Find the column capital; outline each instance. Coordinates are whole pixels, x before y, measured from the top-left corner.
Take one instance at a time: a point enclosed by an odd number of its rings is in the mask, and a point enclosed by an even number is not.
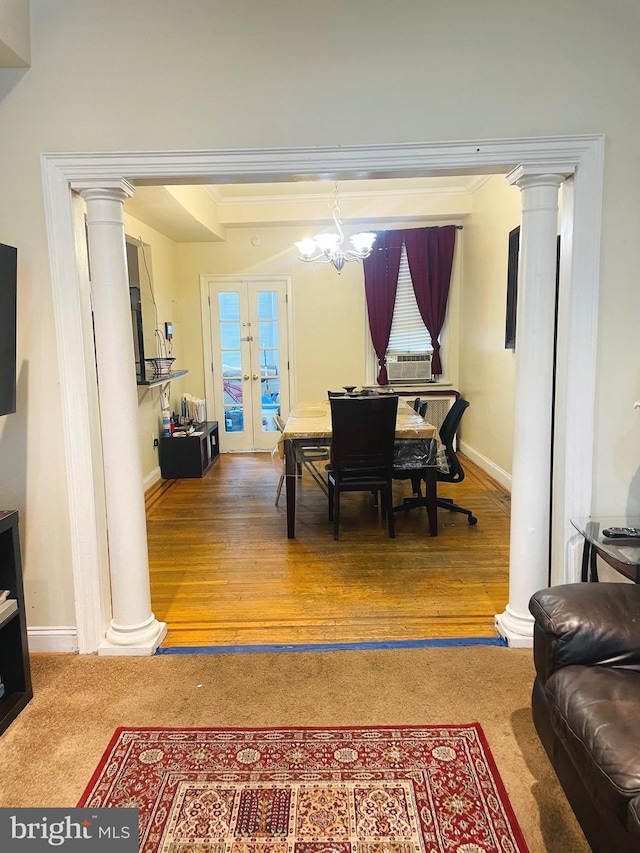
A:
[[[96,179],[71,181],[70,185],[72,189],[80,193],[85,200],[94,199],[98,199],[119,201],[123,202],[134,194],[135,188],[130,182],[123,178],[113,180]]]
[[[569,175],[575,171],[575,165],[568,163],[556,162],[552,163],[529,165],[519,165],[505,176],[509,184],[514,184],[522,190],[530,187],[549,186],[559,188]]]

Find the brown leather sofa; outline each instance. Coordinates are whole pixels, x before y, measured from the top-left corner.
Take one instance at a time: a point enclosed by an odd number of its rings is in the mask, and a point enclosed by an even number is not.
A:
[[[638,853],[640,849],[640,585],[609,583],[578,583],[541,590],[532,596],[529,607],[535,619],[534,636],[534,658],[536,673],[532,698],[532,708],[535,727],[586,837],[595,853]]]

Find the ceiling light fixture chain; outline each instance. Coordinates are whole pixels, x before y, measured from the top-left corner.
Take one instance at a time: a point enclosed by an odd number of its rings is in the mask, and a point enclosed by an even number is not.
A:
[[[340,273],[346,262],[361,261],[371,253],[376,236],[374,232],[361,232],[350,237],[352,248],[343,249],[344,237],[339,203],[338,186],[336,181],[334,201],[328,205],[332,210],[332,216],[338,233],[322,233],[313,238],[307,238],[295,244],[299,252],[299,259],[305,262],[318,263],[332,263],[336,270]]]

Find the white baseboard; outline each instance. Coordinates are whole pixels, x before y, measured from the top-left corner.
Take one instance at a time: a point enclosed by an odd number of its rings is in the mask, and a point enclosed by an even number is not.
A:
[[[70,626],[60,626],[58,627],[29,627],[27,630],[29,651],[33,653],[41,652],[58,653],[78,653],[78,647],[77,628]]]
[[[143,478],[143,488],[145,492],[161,479],[161,471],[159,466],[158,466]]]
[[[459,448],[461,452],[502,486],[510,493],[511,489],[512,478],[510,474],[502,469],[485,456],[480,453],[463,441],[459,441]]]

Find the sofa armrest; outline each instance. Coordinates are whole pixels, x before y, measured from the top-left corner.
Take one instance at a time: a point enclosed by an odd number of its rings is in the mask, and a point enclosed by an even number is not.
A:
[[[577,583],[558,586],[536,592],[530,600],[529,608],[535,619],[534,634],[534,660],[538,676],[543,684],[553,672],[565,666],[578,664],[585,665],[615,666],[640,670],[640,585],[608,583]]]
[[[627,828],[632,839],[636,845],[633,849],[638,849],[638,845],[640,845],[640,796],[637,796],[630,802],[627,817]]]

